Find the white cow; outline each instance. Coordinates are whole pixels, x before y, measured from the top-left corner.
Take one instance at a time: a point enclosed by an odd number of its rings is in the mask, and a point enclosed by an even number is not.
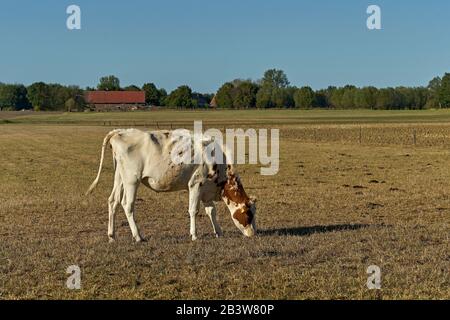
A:
[[[114,241],[114,223],[116,208],[120,202],[126,215],[134,239],[138,242],[143,240],[134,219],[136,194],[141,182],[146,186],[157,192],[189,190],[190,233],[193,241],[197,239],[195,218],[199,210],[200,200],[204,204],[206,213],[210,218],[216,237],[222,236],[222,231],[216,220],[216,210],[214,202],[223,199],[230,211],[234,223],[245,236],[251,237],[256,233],[255,218],[256,208],[254,199],[250,199],[245,192],[238,176],[233,171],[233,166],[226,163],[226,156],[222,148],[216,148],[215,153],[221,152],[224,160],[219,163],[203,161],[199,164],[187,163],[174,163],[172,152],[182,153],[178,145],[183,142],[179,135],[175,135],[173,131],[155,131],[145,132],[135,129],[117,129],[108,133],[104,139],[101,152],[100,164],[97,176],[86,194],[90,193],[97,185],[101,172],[106,148],[109,142],[112,149],[115,171],[114,186],[108,201],[109,213],[108,236],[111,242]],[[192,148],[186,152],[193,152]],[[206,154],[202,152],[202,158]]]

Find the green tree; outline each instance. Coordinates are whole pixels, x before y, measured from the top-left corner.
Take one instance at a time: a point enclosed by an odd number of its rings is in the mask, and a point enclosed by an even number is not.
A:
[[[134,85],[130,85],[125,87],[122,89],[125,91],[141,91],[141,90],[138,86]]]
[[[258,85],[250,81],[241,81],[236,87],[234,91],[233,98],[233,107],[239,109],[250,108],[254,108],[256,105],[256,95],[259,89]]]
[[[40,110],[44,111],[67,110],[66,102],[72,98],[75,103],[72,109],[81,110],[84,108],[84,100],[83,91],[77,86],[63,86],[59,84],[46,84],[42,82],[37,82],[27,88],[27,97],[34,109],[38,111]]]
[[[439,102],[439,92],[441,87],[442,79],[439,77],[435,77],[429,82],[427,87],[428,91],[428,96],[426,106],[428,108],[440,108],[441,106]]]
[[[413,103],[412,108],[417,109],[423,109],[427,108],[428,96],[428,89],[424,87],[416,87],[418,88],[414,88],[412,92],[413,96]]]
[[[343,89],[342,88],[338,88],[333,86],[329,86],[326,90],[326,93],[325,93],[327,101],[327,106],[330,108],[339,108],[340,106],[340,101],[343,93]]]
[[[358,89],[354,86],[348,85],[343,88],[343,92],[340,100],[340,104],[339,107],[343,109],[354,109],[355,107],[355,94],[357,90]]]
[[[256,96],[256,104],[257,108],[270,108],[274,106],[274,104],[272,100],[273,91],[274,89],[270,87],[266,86],[262,86],[259,90]]]
[[[167,105],[171,107],[177,107],[188,108],[193,107],[192,91],[189,86],[185,85],[183,85],[178,87],[178,88],[171,92],[167,99]]]
[[[272,96],[271,99],[273,107],[280,108],[287,107],[289,103],[290,105],[290,98],[288,93],[287,88],[274,88],[272,92]]]
[[[216,98],[217,104],[219,108],[232,108],[233,106],[234,96],[233,98],[234,90],[234,86],[231,82],[227,82],[220,87],[216,94]]]
[[[166,102],[166,100],[168,96],[167,91],[163,88],[161,88],[158,90],[159,94],[159,101],[158,105],[160,106],[164,106],[167,105]]]
[[[260,88],[256,96],[256,106],[259,108],[284,107],[293,104],[293,97],[289,94],[293,92],[288,90],[289,82],[287,77],[284,71],[275,69],[270,69],[265,72],[263,77],[260,81]]]
[[[66,87],[65,89],[69,97],[64,104],[65,108],[65,110],[69,112],[78,111],[83,111],[85,106],[84,96],[83,95],[83,91],[81,90],[77,87]]]
[[[65,102],[71,97],[71,93],[69,89],[59,84],[48,84],[49,94],[49,101],[46,110],[65,110]]]
[[[285,92],[285,101],[284,106],[288,108],[294,108],[295,106],[294,94],[298,89],[298,88],[294,86],[290,86],[288,87],[283,89]]]
[[[0,87],[0,109],[3,110],[14,110],[15,108],[16,100],[16,96],[14,88],[12,85],[5,84],[1,84]]]
[[[65,103],[66,110],[69,112],[75,111],[76,107],[76,102],[74,98],[69,98]]]
[[[384,110],[389,109],[394,109],[397,103],[396,102],[397,100],[395,90],[392,88],[383,88],[378,90],[376,106],[376,109]]]
[[[2,84],[0,87],[0,109],[7,110],[16,110],[27,109],[31,106],[28,100],[27,95],[27,90],[25,86],[20,84]]]
[[[80,87],[76,86],[66,86],[65,89],[67,93],[68,99],[72,99],[75,101],[75,105],[73,110],[72,111],[76,110],[77,111],[83,111],[85,106],[84,93],[84,92]]]
[[[314,103],[316,107],[324,108],[328,108],[331,106],[329,106],[327,90],[326,89],[322,89],[315,92],[315,101]]]
[[[306,109],[312,108],[315,100],[315,93],[310,87],[306,86],[296,90],[294,94],[295,107],[297,108],[301,108]]]
[[[109,75],[111,76],[106,76],[101,78],[97,87],[98,90],[115,91],[121,90],[120,84],[120,80],[116,77],[113,75]]]
[[[200,107],[203,108],[208,107],[210,102],[212,98],[212,95],[210,94],[205,94],[197,92],[193,92],[192,95],[192,97],[194,108]]]
[[[436,77],[434,77],[428,84],[427,88],[431,91],[436,93],[437,94],[441,87],[442,83],[442,79],[438,76]]]
[[[365,88],[358,89],[355,91],[354,98],[354,104],[356,108],[369,109],[374,109],[376,105],[377,93],[377,89],[374,87],[363,87]]]
[[[449,108],[450,106],[450,73],[445,73],[445,74],[442,78],[441,85],[438,92],[438,100],[440,104],[443,108]]]
[[[218,107],[223,108],[237,108],[235,109],[254,108],[256,105],[256,99],[259,86],[255,83],[250,80],[235,79],[231,82],[227,82],[220,87],[216,94],[216,100]],[[212,94],[209,98],[209,102],[212,98]]]
[[[35,111],[46,110],[50,105],[50,89],[48,85],[42,82],[36,82],[38,83],[34,83],[27,88],[27,97],[33,107]]]
[[[267,86],[274,88],[286,88],[289,86],[289,82],[287,77],[284,71],[275,69],[270,69],[265,72],[263,77],[261,80],[261,85],[262,87]]]
[[[395,108],[402,109],[410,109],[413,107],[414,103],[414,97],[413,90],[412,88],[402,87],[397,87],[393,90],[395,90],[395,103],[393,107]]]
[[[161,97],[161,93],[153,83],[147,83],[143,85],[142,90],[145,91],[146,97],[146,103],[149,105],[161,105],[160,103]]]

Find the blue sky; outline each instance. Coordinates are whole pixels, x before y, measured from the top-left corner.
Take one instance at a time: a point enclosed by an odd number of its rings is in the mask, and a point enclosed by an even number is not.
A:
[[[179,85],[188,84],[194,90],[202,92],[214,92],[223,82],[237,78],[259,79],[267,68],[281,68],[286,72],[292,85],[300,86],[309,85],[316,89],[334,85],[408,86],[425,85],[433,77],[450,71],[450,1],[444,0],[417,1],[307,0],[166,0],[162,1],[142,0],[115,1],[97,0],[27,0],[1,0],[0,8],[0,82],[29,84],[36,81],[55,82],[84,86],[95,86],[102,75],[116,74],[124,85],[152,82],[170,91]],[[382,12],[382,30],[369,31],[366,27],[366,7],[371,4],[380,5]],[[82,14],[82,30],[70,31],[66,28],[66,7],[71,4],[80,5]]]

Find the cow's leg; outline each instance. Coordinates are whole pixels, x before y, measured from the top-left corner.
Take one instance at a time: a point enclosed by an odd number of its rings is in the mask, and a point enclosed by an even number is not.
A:
[[[137,242],[141,242],[143,239],[140,234],[137,226],[134,219],[135,207],[135,203],[136,197],[139,181],[128,181],[127,182],[123,181],[124,194],[122,200],[122,205],[126,215],[133,237]]]
[[[112,192],[108,200],[109,215],[108,230],[108,237],[110,242],[113,242],[115,239],[115,215],[117,207],[121,201],[121,197],[123,192],[123,188],[121,178],[118,170],[116,170],[114,180],[114,184]]]
[[[214,202],[210,201],[211,202],[206,202],[204,203],[205,207],[206,214],[207,214],[211,221],[215,235],[217,236],[215,237],[219,237],[223,236],[223,233],[220,226],[217,221],[216,216],[216,208],[214,204]]]
[[[190,226],[190,233],[193,241],[197,240],[196,229],[196,216],[198,213],[199,209],[200,199],[199,184],[195,184],[191,186],[189,186],[189,204]]]

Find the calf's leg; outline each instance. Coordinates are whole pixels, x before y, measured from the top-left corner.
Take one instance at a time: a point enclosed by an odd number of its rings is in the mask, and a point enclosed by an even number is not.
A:
[[[108,200],[109,217],[108,226],[108,237],[110,242],[113,242],[115,239],[115,215],[117,207],[121,201],[121,199],[123,192],[123,188],[121,178],[118,170],[116,170],[114,180],[114,184],[113,189],[110,196]]]
[[[199,184],[195,184],[190,186],[189,187],[189,204],[190,226],[190,234],[193,241],[197,240],[196,229],[196,216],[198,213],[199,209],[200,199]]]
[[[132,181],[134,182],[129,181],[127,182],[123,181],[124,195],[123,194],[122,205],[124,210],[131,230],[132,235],[136,242],[141,242],[143,239],[139,231],[134,218],[135,210],[135,205],[137,190],[139,183],[138,181]]]
[[[216,237],[220,237],[223,236],[223,233],[220,226],[217,221],[216,216],[216,208],[214,204],[215,203],[211,201],[209,202],[204,203],[205,207],[206,214],[207,214],[211,221],[215,235]]]

